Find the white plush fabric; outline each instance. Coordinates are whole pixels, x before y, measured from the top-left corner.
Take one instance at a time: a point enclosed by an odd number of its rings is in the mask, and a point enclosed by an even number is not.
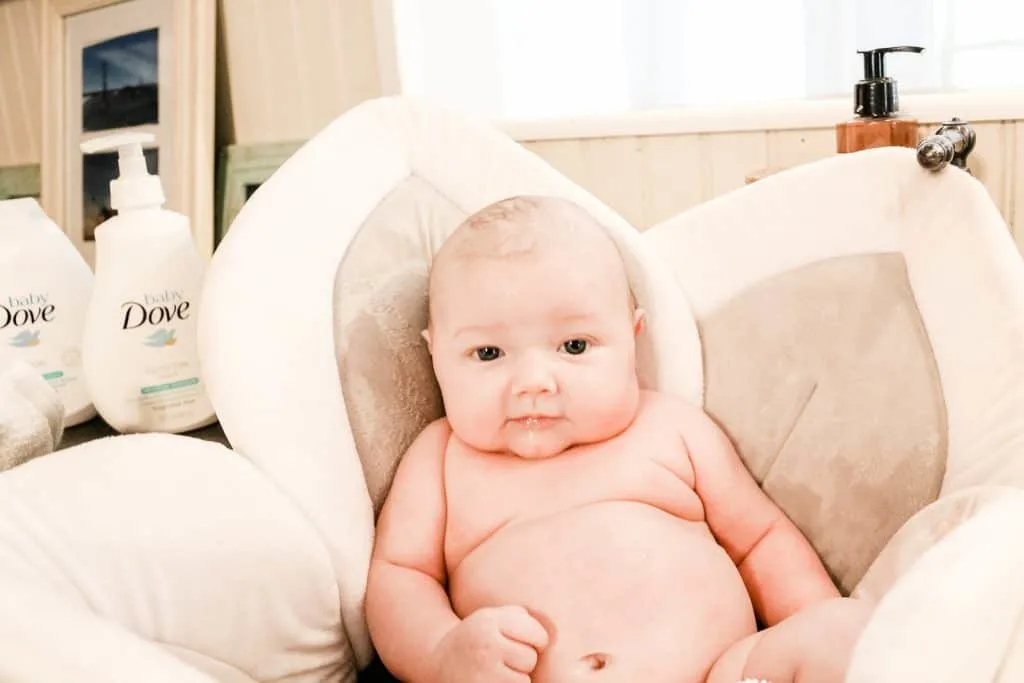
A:
[[[218,680],[242,683],[252,683],[250,678],[213,678],[180,661],[151,642],[128,632],[112,621],[98,617],[60,597],[56,597],[32,585],[20,585],[4,580],[0,587],[0,656],[0,679],[8,683],[37,683],[45,681],[72,681],[95,682],[143,680],[155,683],[214,683]]]
[[[0,369],[0,471],[6,470],[53,451],[61,439],[64,427],[64,407],[57,392],[27,363],[15,362]]]
[[[1024,680],[1024,635],[1020,626],[1024,607],[1024,492],[991,503],[926,553],[880,602],[876,615],[860,639],[846,683],[905,683],[909,681],[980,681],[1006,683]]]
[[[357,435],[367,444],[395,412],[366,410],[374,400],[402,400],[385,368],[375,382],[343,371],[352,356],[373,351],[353,344],[362,307],[345,308],[363,295],[366,312],[394,350],[417,354],[415,317],[386,303],[416,306],[423,272],[455,219],[506,195],[530,192],[562,195],[584,204],[608,227],[624,255],[631,283],[650,317],[641,352],[643,383],[702,402],[705,388],[697,319],[757,279],[827,255],[898,247],[928,240],[928,234],[902,235],[891,226],[908,219],[922,229],[938,210],[990,225],[990,209],[981,195],[958,180],[931,179],[959,200],[931,205],[904,196],[911,184],[864,180],[905,164],[888,151],[837,160],[775,177],[689,213],[645,236],[576,185],[487,125],[407,100],[386,98],[361,105],[337,120],[298,152],[247,203],[211,263],[200,312],[200,351],[210,396],[234,450],[180,436],[142,435],[111,438],[48,455],[0,475],[0,680],[261,682],[352,681],[373,655],[362,611],[377,495],[386,489],[388,464],[401,454],[356,452]],[[929,669],[930,681],[976,680],[972,673],[1020,660],[979,644],[1015,642],[1020,525],[1024,509],[1011,498],[992,502],[896,578],[857,655],[849,683],[920,678],[906,663],[934,656],[922,646],[938,644],[955,667]],[[1019,370],[997,371],[1015,349],[1022,284],[1014,247],[987,228],[979,251],[965,228],[912,268],[914,278],[927,283],[922,308],[941,350],[942,379],[955,397],[956,462],[945,482],[950,491],[1017,473]],[[967,272],[970,291],[952,291],[936,275],[942,270]],[[947,598],[933,602],[920,637],[908,636],[929,596],[946,588]],[[884,227],[856,218],[875,214],[879,196],[891,211]],[[723,262],[727,237],[747,241],[743,256]],[[832,210],[839,195],[850,192],[852,177],[855,200],[842,212]],[[979,606],[970,635],[953,622]],[[1013,313],[1009,332],[999,332],[999,310]],[[957,330],[957,315],[979,330]],[[398,294],[390,288],[405,281],[410,291]]]
[[[852,589],[902,524],[931,501],[982,486],[1024,486],[1024,265],[1008,228],[980,180],[953,168],[934,174],[920,168],[910,148],[884,148],[828,158],[771,177],[680,214],[646,231],[644,237],[670,265],[702,326],[709,408],[742,434],[750,451],[752,441],[778,439],[782,446],[766,458],[775,476],[761,483],[810,538],[846,591]],[[730,334],[709,330],[719,315],[755,290],[786,279],[804,278],[803,296],[789,300],[755,298],[761,309],[742,308],[724,359],[718,349]],[[725,398],[711,386],[726,373],[714,371],[731,357],[747,371],[733,378]],[[933,367],[934,385],[925,392],[913,365]],[[899,334],[876,334],[877,330],[898,320],[911,321]],[[872,293],[874,307],[861,307],[851,291]],[[789,396],[793,416],[777,408]],[[771,421],[756,422],[758,413],[774,416]],[[906,553],[890,547],[887,558]],[[760,346],[783,339],[766,351]],[[842,340],[829,335],[839,328]]]
[[[982,182],[953,168],[941,173],[926,172],[916,164],[914,150],[893,147],[834,157],[779,174],[678,215],[648,230],[644,235],[669,262],[696,315],[703,318],[754,283],[808,264],[847,255],[898,253],[904,258],[916,305],[925,326],[941,380],[948,418],[948,459],[942,494],[985,483],[1024,485],[1024,398],[1024,269],[1012,236]]]
[[[325,546],[301,512],[274,484],[241,456],[220,445],[186,437],[156,434],[107,438],[66,449],[26,463],[0,476],[0,681],[9,669],[30,671],[34,665],[65,673],[31,679],[52,681],[204,680],[200,673],[220,682],[355,680],[343,641],[334,575]],[[188,669],[197,671],[192,678],[177,676]]]

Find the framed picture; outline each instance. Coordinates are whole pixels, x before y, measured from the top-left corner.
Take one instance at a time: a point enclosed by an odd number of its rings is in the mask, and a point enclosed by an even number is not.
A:
[[[25,165],[21,166],[0,167],[0,200],[28,197],[39,199],[40,195],[40,170],[38,165]]]
[[[216,3],[209,0],[40,0],[42,11],[43,63],[43,126],[40,200],[45,210],[64,229],[89,263],[94,263],[94,228],[114,213],[110,205],[109,181],[119,175],[116,151],[85,155],[79,149],[83,141],[124,131],[152,132],[156,142],[144,151],[150,173],[160,175],[169,208],[189,216],[198,251],[208,258],[214,247],[214,103]]]
[[[220,242],[244,204],[260,186],[291,156],[299,149],[303,142],[287,142],[245,146],[228,146],[220,152],[218,179],[219,213],[216,235],[216,244]]]

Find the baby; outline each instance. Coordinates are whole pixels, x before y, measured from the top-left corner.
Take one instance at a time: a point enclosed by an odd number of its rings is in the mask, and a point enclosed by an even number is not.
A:
[[[578,205],[554,198],[523,196],[501,201],[468,218],[443,244],[430,270],[429,324],[425,334],[447,415],[426,427],[403,456],[379,518],[366,604],[370,634],[383,664],[400,680],[416,683],[607,683],[736,683],[745,678],[816,683],[841,682],[857,638],[871,611],[865,603],[841,598],[810,544],[756,483],[721,430],[702,410],[677,398],[639,389],[634,346],[645,316],[634,303],[619,252],[605,229]]]

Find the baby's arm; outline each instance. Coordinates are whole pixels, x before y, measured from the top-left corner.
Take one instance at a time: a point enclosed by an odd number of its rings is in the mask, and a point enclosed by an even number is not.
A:
[[[444,451],[451,433],[446,420],[440,420],[428,426],[417,438],[402,458],[377,523],[375,545],[368,578],[366,612],[370,634],[382,662],[399,680],[416,682],[420,680],[440,641],[460,621],[452,609],[444,587],[447,580],[443,551],[443,539],[446,516],[442,469]]]
[[[756,611],[766,627],[778,623],[804,607],[824,599],[838,597],[839,593],[813,548],[800,531],[763,491],[749,472],[726,435],[705,412],[695,406],[681,403],[679,408],[682,436],[695,471],[695,488],[703,503],[708,524],[715,536],[737,565],[749,592]]]

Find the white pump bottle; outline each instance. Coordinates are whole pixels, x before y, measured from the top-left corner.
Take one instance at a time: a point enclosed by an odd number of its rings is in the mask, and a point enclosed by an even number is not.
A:
[[[95,278],[83,336],[83,373],[98,414],[117,431],[182,433],[217,421],[201,376],[196,341],[196,320],[205,266],[194,245],[187,216],[163,208],[165,198],[160,179],[148,172],[141,145],[155,140],[151,134],[130,132],[111,135],[81,143],[84,154],[115,149],[119,152],[119,177],[110,182],[111,207],[118,214],[96,227]]]
[[[64,427],[70,427],[86,421],[95,416],[81,367],[81,345],[86,312],[93,285],[93,272],[64,232],[48,217],[34,198],[0,200],[0,374],[13,362],[21,361],[34,368],[56,390],[64,409]]]

